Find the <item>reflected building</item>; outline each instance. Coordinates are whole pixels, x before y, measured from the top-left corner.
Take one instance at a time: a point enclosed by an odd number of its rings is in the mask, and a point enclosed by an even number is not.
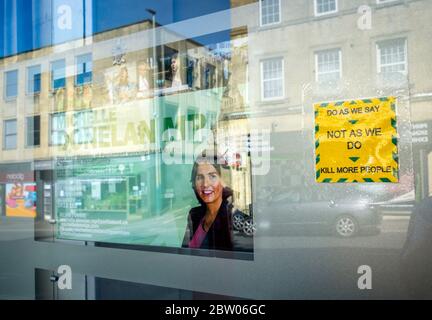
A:
[[[189,179],[193,160],[198,151],[217,147],[217,136],[229,137],[229,133],[219,120],[224,118],[224,104],[236,105],[245,95],[245,78],[232,86],[229,74],[234,65],[239,65],[244,54],[241,43],[232,50],[227,40],[223,49],[219,44],[212,49],[193,40],[188,40],[175,32],[146,20],[137,24],[96,34],[92,37],[71,41],[2,59],[5,93],[2,103],[2,122],[5,126],[1,162],[3,172],[10,172],[2,181],[6,189],[15,183],[32,183],[38,188],[38,217],[47,221],[55,218],[70,224],[70,216],[84,212],[94,219],[106,218],[129,221],[156,217],[174,211],[183,218],[195,201]],[[250,209],[251,193],[248,162],[245,155],[242,161],[238,152],[228,143],[221,143],[222,152],[233,169],[225,178],[235,191],[238,209],[248,213]],[[178,236],[172,245],[176,246],[184,231],[186,220],[179,218]],[[64,227],[64,236],[76,239],[77,232]],[[12,177],[27,177],[22,182]]]
[[[210,46],[205,46],[170,29],[157,25],[153,28],[151,20],[1,59],[3,75],[0,79],[4,92],[1,106],[3,131],[1,160],[6,172],[29,172],[36,169],[42,180],[53,181],[57,159],[80,157],[147,156],[161,150],[172,140],[195,138],[195,134],[206,128],[213,133],[221,150],[238,170],[232,172],[231,183],[238,192],[241,210],[248,212],[252,201],[251,183],[250,144],[257,143],[257,148],[271,152],[271,168],[268,175],[257,177],[257,184],[264,188],[312,188],[313,181],[312,104],[318,102],[395,95],[399,99],[400,110],[412,110],[411,119],[402,114],[399,131],[409,153],[410,120],[414,124],[413,141],[415,165],[422,164],[418,177],[418,197],[425,197],[429,191],[429,117],[425,106],[429,103],[428,66],[422,64],[428,44],[412,45],[427,34],[427,27],[419,30],[417,22],[406,18],[414,13],[426,21],[429,17],[428,2],[387,1],[360,7],[356,1],[309,1],[306,5],[300,1],[232,1],[230,13],[231,26],[230,39]],[[399,194],[413,188],[413,165],[407,162],[402,168]],[[153,174],[131,183],[131,188],[163,182],[156,161]],[[259,141],[250,136],[252,129],[271,132],[270,141]],[[152,201],[142,201],[147,203],[147,211],[162,210],[151,206]],[[167,186],[167,194],[172,195],[174,187]],[[171,201],[162,200],[164,208]],[[163,190],[156,188],[155,192],[163,194]],[[5,179],[3,183],[14,183]]]
[[[387,186],[387,191],[393,196],[409,192],[414,186],[413,167],[421,168],[416,177],[417,189],[417,200],[429,195],[430,176],[430,144],[429,135],[430,117],[427,106],[431,102],[429,72],[429,64],[425,64],[429,43],[424,41],[429,33],[430,5],[429,1],[369,1],[365,2],[328,0],[320,1],[265,1],[232,1],[232,26],[235,31],[248,39],[248,103],[245,112],[250,118],[251,128],[271,131],[271,170],[266,177],[256,177],[261,187],[275,188],[281,192],[288,186],[297,189],[306,184],[303,194],[314,184],[314,152],[313,131],[314,121],[312,107],[314,103],[375,97],[394,96],[398,98],[398,127],[402,158],[399,186]],[[410,161],[413,152],[414,164]]]
[[[42,180],[53,181],[57,159],[82,157],[97,158],[131,155],[148,158],[167,147],[176,149],[170,142],[178,140],[199,142],[200,129],[207,129],[213,133],[221,150],[238,170],[232,172],[231,183],[238,192],[242,211],[249,212],[252,199],[251,176],[250,144],[258,143],[260,149],[269,151],[271,167],[268,175],[257,177],[257,184],[264,188],[312,188],[313,181],[312,104],[318,102],[394,95],[398,97],[401,113],[399,131],[408,156],[413,151],[415,165],[421,167],[417,179],[418,197],[429,195],[429,118],[427,105],[430,101],[428,73],[428,64],[424,65],[428,42],[418,46],[412,45],[428,35],[427,27],[419,29],[418,22],[407,18],[414,14],[425,21],[429,18],[429,3],[425,1],[373,1],[367,6],[361,6],[355,1],[292,1],[245,1],[231,1],[230,19],[231,30],[229,39],[208,47],[162,26],[153,27],[151,19],[87,37],[4,58],[1,62],[3,72],[0,82],[4,89],[1,111],[3,129],[1,161],[5,172],[28,172],[35,170]],[[153,173],[121,188],[141,189],[141,185],[162,184],[163,177],[155,156]],[[402,193],[413,188],[413,165],[408,161],[402,166],[400,191],[393,188],[391,192]],[[254,141],[250,134],[254,130],[268,131],[270,141]],[[172,195],[176,187],[166,186],[167,192],[157,188],[149,199],[153,199],[157,193]],[[414,128],[413,149],[409,148],[411,120]],[[161,209],[152,206],[153,201],[144,201],[148,212]],[[171,201],[161,200],[163,208]],[[4,184],[17,182],[5,179]],[[411,110],[411,118],[405,114]]]

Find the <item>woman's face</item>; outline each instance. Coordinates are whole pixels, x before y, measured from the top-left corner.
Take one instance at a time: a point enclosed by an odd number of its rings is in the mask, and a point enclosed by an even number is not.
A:
[[[223,186],[221,178],[213,165],[207,163],[203,163],[198,165],[197,174],[194,182],[195,190],[200,198],[204,203],[209,204],[216,202],[222,198]]]
[[[171,67],[173,72],[176,72],[178,68],[178,59],[177,57],[173,57],[171,61]]]

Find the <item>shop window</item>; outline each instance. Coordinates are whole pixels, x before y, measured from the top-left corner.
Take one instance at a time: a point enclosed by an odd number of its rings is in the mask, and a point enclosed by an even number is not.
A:
[[[260,0],[260,24],[261,26],[265,26],[275,24],[277,24],[281,22],[281,4],[280,0]]]
[[[406,39],[395,39],[379,42],[377,45],[377,55],[378,73],[382,75],[386,79],[392,78],[398,75],[406,75],[407,71],[407,52]]]
[[[18,70],[13,70],[5,73],[5,98],[6,100],[10,100],[16,98],[18,93]]]
[[[51,65],[51,86],[52,90],[54,90],[65,87],[65,61],[66,60],[62,59],[61,60],[57,60],[52,62]]]
[[[40,116],[34,116],[30,117],[26,117],[26,146],[29,147],[36,146],[40,146]]]
[[[261,61],[261,78],[262,96],[262,100],[267,100],[280,99],[284,97],[284,71],[283,64],[284,60],[281,58],[274,58]]]
[[[316,75],[316,81],[319,83],[324,83],[328,84],[337,82],[341,78],[342,64],[342,57],[340,49],[334,49],[330,50],[326,50],[320,51],[315,53]]]
[[[81,55],[76,58],[76,76],[75,83],[78,87],[79,86],[92,82],[92,54],[91,53],[87,54]]]
[[[204,73],[203,80],[204,82],[202,86],[205,89],[210,89],[214,87],[215,85],[216,76],[215,75],[215,66],[211,64],[207,63],[206,62],[203,72]]]
[[[315,0],[315,16],[317,16],[329,14],[334,13],[338,11],[338,5],[337,0]]]
[[[66,142],[66,124],[65,113],[56,113],[51,115],[51,144],[54,145],[64,145]]]
[[[193,88],[194,80],[194,72],[197,65],[197,60],[190,57],[187,57],[187,63],[186,61],[187,66],[186,75],[186,81],[189,88]]]
[[[27,68],[27,85],[26,89],[28,94],[40,93],[41,89],[41,67],[40,65],[36,65]]]
[[[82,111],[74,113],[74,143],[80,144],[91,143],[93,140],[93,111]]]
[[[92,210],[109,212],[128,211],[127,195],[128,197],[127,188],[127,180],[124,178],[113,178],[111,179],[95,179],[91,181],[79,180],[75,180],[76,185],[81,185],[82,194],[81,201],[79,208],[85,210]]]
[[[4,121],[4,149],[7,150],[16,149],[17,147],[17,121],[18,120],[14,119],[12,120],[8,120]]]
[[[172,48],[167,46],[157,47],[158,53],[158,73],[157,77],[158,87],[162,89],[165,89],[164,93],[168,93],[173,92],[184,90],[188,88],[187,81],[187,63],[186,58],[182,55],[176,50]]]

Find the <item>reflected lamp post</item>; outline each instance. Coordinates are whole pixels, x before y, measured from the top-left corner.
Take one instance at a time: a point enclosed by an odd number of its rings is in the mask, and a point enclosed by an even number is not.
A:
[[[157,82],[158,66],[156,58],[156,21],[155,17],[156,15],[156,11],[148,8],[146,10],[152,17],[152,43],[153,41],[152,50],[153,74],[153,112],[152,114],[155,119],[155,166],[156,194],[160,196],[162,194],[161,185],[161,151],[160,134],[159,111],[158,98],[156,93],[157,91]],[[158,215],[161,210],[161,199],[158,199],[156,202],[155,210]]]
[[[152,53],[153,75],[154,97],[155,95],[157,81],[156,78],[157,72],[156,53],[156,22],[155,17],[157,12],[151,9],[146,9],[146,10],[152,17],[152,40],[153,44]]]

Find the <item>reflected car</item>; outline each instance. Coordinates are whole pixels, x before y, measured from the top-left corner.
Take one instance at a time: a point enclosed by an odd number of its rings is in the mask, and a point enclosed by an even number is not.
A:
[[[257,227],[257,234],[280,235],[309,235],[311,231],[325,232],[343,238],[349,238],[359,234],[375,235],[380,233],[380,228],[382,220],[382,216],[366,201],[359,200],[355,201],[317,200],[312,199],[308,200],[293,197],[289,194],[281,194],[274,197],[269,201],[257,205],[255,217],[259,221]]]
[[[371,207],[377,214],[384,215],[389,215],[408,216],[412,213],[415,208],[415,191],[413,190],[409,192],[402,195],[386,201],[371,203]]]
[[[232,219],[233,227],[234,230],[243,234],[249,237],[253,236],[255,234],[256,230],[256,224],[253,217],[252,210],[250,209],[251,214],[246,214],[242,211],[238,210],[233,211]]]

